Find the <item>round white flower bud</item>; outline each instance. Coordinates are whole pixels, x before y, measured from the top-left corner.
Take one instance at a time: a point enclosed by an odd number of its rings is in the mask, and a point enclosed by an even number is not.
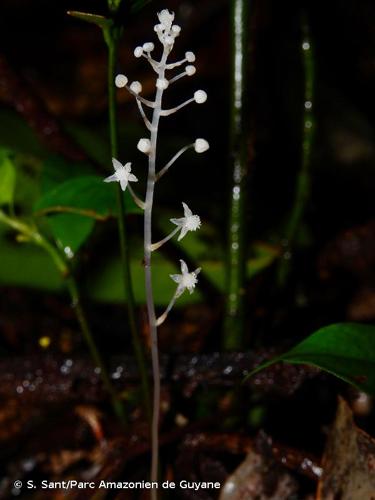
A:
[[[138,150],[146,154],[147,154],[150,152],[151,148],[151,143],[149,139],[145,138],[141,138],[138,143],[137,146]]]
[[[118,74],[115,79],[115,84],[117,88],[122,88],[126,86],[128,82],[128,78],[124,75],[122,74]]]
[[[189,51],[185,53],[185,57],[188,62],[194,62],[196,59],[195,54],[193,52]]]
[[[191,76],[195,74],[196,72],[196,67],[192,65],[188,65],[187,67],[186,65],[185,71],[188,76]]]
[[[134,93],[139,94],[142,90],[142,86],[140,82],[138,81],[133,81],[130,86],[130,88]]]
[[[154,26],[154,30],[156,33],[160,33],[163,29],[163,28],[162,24],[158,24]]]
[[[143,54],[143,48],[141,46],[137,46],[139,47],[136,47],[134,51],[134,55],[136,58],[140,58]]]
[[[194,98],[196,103],[200,104],[206,102],[207,98],[207,94],[205,91],[201,90],[197,90],[194,94]]]
[[[181,31],[181,27],[178,25],[173,25],[172,28],[172,32],[177,36],[179,35]]]
[[[168,88],[169,84],[168,80],[164,79],[160,79],[158,78],[156,82],[156,87],[159,89],[164,90]]]
[[[208,150],[209,148],[209,144],[205,139],[199,138],[197,138],[194,144],[194,148],[197,153],[202,153]]]
[[[148,43],[143,44],[143,50],[146,52],[152,52],[154,49],[154,44],[152,42],[148,42]]]

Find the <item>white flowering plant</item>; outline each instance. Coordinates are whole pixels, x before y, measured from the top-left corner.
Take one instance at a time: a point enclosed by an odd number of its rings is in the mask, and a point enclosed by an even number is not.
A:
[[[184,239],[188,232],[198,230],[201,225],[200,217],[192,212],[188,205],[183,201],[183,217],[169,219],[176,226],[169,235],[160,241],[152,243],[152,218],[155,186],[182,154],[191,149],[200,154],[208,150],[210,145],[204,138],[198,138],[175,153],[169,162],[161,168],[157,168],[156,157],[160,118],[171,115],[193,102],[201,104],[207,100],[207,94],[202,90],[197,90],[190,99],[170,109],[164,109],[162,105],[164,91],[177,81],[186,76],[190,77],[196,73],[194,52],[187,51],[184,58],[175,62],[169,62],[169,57],[182,28],[174,23],[175,14],[165,9],[158,14],[159,23],[155,25],[154,30],[162,48],[161,58],[157,60],[153,55],[155,48],[154,42],[147,42],[135,48],[134,56],[138,58],[144,57],[156,74],[155,86],[156,90],[154,100],[149,100],[142,95],[142,84],[138,81],[129,82],[128,77],[122,74],[116,76],[115,83],[118,88],[126,88],[134,97],[149,135],[140,139],[137,145],[138,150],[148,156],[148,169],[146,194],[144,201],[135,193],[130,184],[138,181],[137,177],[133,174],[130,162],[123,164],[117,159],[113,157],[114,174],[103,180],[107,182],[119,182],[122,190],[128,189],[136,204],[144,210],[144,259],[147,308],[151,339],[151,346],[154,382],[154,388],[152,430],[152,450],[151,481],[157,481],[158,459],[158,436],[160,401],[160,376],[158,346],[157,327],[164,322],[176,301],[186,290],[192,294],[198,281],[199,268],[190,273],[185,262],[181,260],[181,274],[171,274],[171,278],[177,285],[176,290],[168,306],[162,315],[157,318],[155,310],[152,286],[152,253],[157,250],[169,240],[178,234],[178,240]],[[182,71],[170,77],[170,72],[183,66]]]

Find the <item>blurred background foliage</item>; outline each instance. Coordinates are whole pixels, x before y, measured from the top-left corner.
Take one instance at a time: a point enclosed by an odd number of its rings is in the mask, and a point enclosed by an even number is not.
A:
[[[32,214],[73,260],[85,293],[94,300],[118,303],[122,298],[115,227],[112,217],[115,213],[112,194],[98,181],[110,171],[106,92],[106,52],[99,29],[66,16],[68,8],[106,15],[106,2],[62,1],[53,4],[47,1],[3,0],[0,22],[0,152],[9,152],[16,168],[15,210],[21,214]],[[373,218],[374,166],[374,106],[372,97],[375,43],[371,22],[375,7],[371,1],[304,2],[316,54],[316,136],[312,158],[312,189],[304,220],[296,239],[289,301],[301,303],[321,291],[318,263],[323,249],[342,230],[369,223]],[[199,87],[208,90],[209,100],[205,109],[198,108],[194,113],[183,113],[163,124],[160,155],[162,161],[167,160],[174,149],[198,136],[207,137],[212,147],[206,157],[186,155],[168,178],[161,182],[157,200],[159,232],[168,231],[168,219],[180,214],[180,200],[189,200],[205,223],[199,235],[191,235],[183,241],[183,251],[202,265],[206,277],[216,289],[223,290],[227,188],[229,63],[228,30],[229,7],[226,1],[179,2],[171,1],[147,3],[141,10],[126,4],[121,12],[124,29],[117,69],[142,82],[146,96],[153,91],[153,76],[146,65],[131,55],[135,46],[149,38],[155,11],[165,6],[175,11],[185,32],[176,49],[181,53],[191,48],[198,56],[198,71],[193,83],[189,78],[169,91],[168,100],[173,104]],[[282,253],[282,238],[294,195],[296,176],[300,166],[302,131],[303,67],[300,55],[300,2],[281,2],[253,2],[249,29],[251,46],[249,113],[254,151],[247,216],[248,234],[248,277],[262,276],[261,291],[273,286],[274,276],[272,265]],[[20,286],[51,291],[61,291],[62,283],[48,259],[39,249],[16,243],[7,228],[1,227],[0,262],[0,281],[3,286]],[[133,162],[138,176],[144,180],[145,162],[134,146],[143,129],[133,101],[126,92],[119,91],[120,115],[120,159]],[[136,299],[143,302],[143,276],[140,241],[141,221],[135,210],[128,220],[133,241],[132,257]],[[156,299],[159,305],[168,302],[173,286],[167,275],[175,269],[170,256],[163,254],[155,267]],[[329,292],[342,299],[338,314],[332,307],[326,321],[336,320],[356,292],[356,284],[344,293],[335,282]],[[201,295],[185,295],[179,303],[201,299]],[[55,207],[66,207],[69,213],[57,214]],[[82,215],[82,210],[91,211],[92,218]]]
[[[145,62],[132,56],[135,46],[154,39],[155,12],[167,7],[175,12],[184,33],[176,44],[176,57],[191,49],[197,56],[197,75],[181,80],[166,93],[167,106],[179,103],[201,87],[210,96],[205,106],[182,112],[162,124],[159,153],[163,165],[175,150],[199,137],[206,137],[211,147],[205,155],[185,154],[158,186],[156,203],[155,242],[170,230],[169,218],[181,216],[183,200],[203,219],[202,230],[168,246],[155,256],[155,297],[158,308],[168,303],[175,287],[168,274],[176,272],[179,257],[203,269],[198,294],[183,294],[170,318],[160,329],[160,350],[175,357],[182,388],[166,381],[166,428],[179,413],[193,421],[212,414],[218,430],[264,430],[277,440],[321,454],[339,391],[348,387],[324,374],[314,379],[317,371],[291,366],[260,374],[243,398],[231,397],[246,369],[294,346],[282,359],[292,362],[311,362],[311,350],[314,364],[367,391],[375,385],[373,327],[354,324],[347,331],[339,322],[375,322],[375,101],[372,94],[375,87],[375,3],[371,0],[286,0],[254,0],[250,1],[248,87],[249,162],[248,193],[245,216],[246,244],[245,340],[242,353],[224,364],[221,339],[230,182],[230,2],[226,0],[160,0],[124,2],[118,15],[124,28],[120,45],[118,71],[142,82],[145,97],[152,97],[154,76]],[[99,28],[66,15],[68,10],[108,15],[106,0],[2,0],[0,10],[0,208],[30,224],[33,220],[50,241],[54,242],[78,281],[99,348],[106,360],[131,352],[129,337],[124,336],[123,288],[116,222],[117,208],[114,191],[102,181],[111,171],[107,92],[107,51]],[[13,364],[18,356],[28,374],[32,355],[46,349],[52,356],[40,356],[35,367],[65,355],[72,359],[86,353],[67,294],[65,279],[42,248],[18,240],[15,231],[0,223],[0,349],[5,393],[14,398]],[[300,173],[304,135],[305,66],[301,51],[303,10],[314,49],[314,138],[309,167],[309,191],[302,218],[294,235],[292,249],[285,240]],[[121,162],[132,161],[141,188],[146,178],[146,162],[135,146],[145,132],[133,99],[126,91],[118,90]],[[61,397],[62,419],[72,410],[63,403],[67,396],[96,404],[91,374],[77,366],[69,393],[50,376],[54,369],[69,379],[70,364],[56,362],[51,373],[46,369],[37,405],[44,406],[46,398]],[[142,259],[142,218],[133,203],[125,196],[133,275],[142,343],[149,341],[144,311],[144,283]],[[120,394],[131,406],[138,402],[138,386]],[[281,287],[277,277],[278,266],[287,259],[289,272]],[[363,417],[369,431],[375,431],[370,403]],[[190,365],[175,353],[195,353]],[[122,387],[128,387],[116,370],[111,378]],[[53,418],[45,417],[56,435],[56,409]],[[354,377],[365,367],[372,377]],[[20,406],[30,393],[21,387]],[[206,385],[206,376],[213,374],[215,383]],[[176,470],[187,470],[177,460]],[[80,377],[86,377],[88,392]]]

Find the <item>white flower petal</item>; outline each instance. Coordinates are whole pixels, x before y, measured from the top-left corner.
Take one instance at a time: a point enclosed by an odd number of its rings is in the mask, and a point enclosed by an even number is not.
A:
[[[191,216],[193,215],[191,210],[190,209],[187,205],[186,203],[182,202],[183,207],[184,211],[184,216],[187,217]]]
[[[185,237],[189,230],[188,229],[186,226],[187,225],[183,225],[181,229],[180,236],[179,234],[178,241],[179,241],[183,238]]]
[[[188,268],[186,263],[181,259],[180,258],[181,267],[181,271],[183,274],[187,274],[188,272]]]
[[[106,183],[118,181],[117,175],[115,174],[112,175],[104,179],[104,183],[105,181]]]
[[[138,182],[138,178],[133,174],[130,173],[128,177],[128,181],[133,182]]]
[[[181,280],[181,275],[179,274],[171,274],[170,277],[173,281],[179,284],[180,284]]]
[[[173,218],[169,220],[174,224],[178,226],[183,226],[185,222],[185,218]]]
[[[201,272],[201,268],[200,267],[196,269],[193,273],[195,276],[199,276],[197,275]]]
[[[126,179],[121,179],[120,182],[120,184],[122,191],[125,191],[128,183],[128,180]]]
[[[116,172],[119,169],[123,167],[123,166],[120,161],[119,162],[116,158],[112,158],[112,163],[115,170]]]

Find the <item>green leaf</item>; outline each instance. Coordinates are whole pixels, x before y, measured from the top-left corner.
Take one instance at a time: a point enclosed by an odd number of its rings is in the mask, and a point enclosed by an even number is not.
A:
[[[112,20],[100,15],[98,15],[76,11],[68,11],[67,14],[75,18],[94,24],[98,26],[102,29],[104,30],[108,29],[113,25],[113,21]]]
[[[79,123],[69,121],[64,123],[64,128],[75,141],[86,153],[89,158],[101,165],[107,165],[109,170],[113,168],[109,160],[110,156],[110,148],[104,132],[100,133],[92,128],[89,128]]]
[[[112,216],[117,216],[117,203],[116,186],[105,184],[101,177],[92,175],[77,177],[66,181],[44,194],[36,204],[34,208],[36,215],[45,215],[55,213],[71,213],[85,216],[100,220],[104,220]],[[140,209],[135,205],[129,194],[126,191],[123,196],[126,206],[127,213],[140,213]]]
[[[121,4],[122,0],[108,0],[108,5],[109,9],[113,12],[117,12]]]
[[[280,253],[278,248],[269,244],[260,242],[255,242],[252,249],[254,255],[249,260],[247,264],[247,277],[250,279],[254,277],[260,273],[264,270],[271,266],[278,257]]]
[[[315,332],[289,351],[277,358],[263,363],[250,373],[247,378],[259,371],[279,361],[294,364],[306,364],[318,367],[353,385],[359,389],[375,395],[375,326],[350,323],[340,323],[324,327]]]
[[[12,204],[14,199],[14,195],[16,176],[16,172],[14,164],[10,156],[9,151],[4,150],[0,150],[0,206],[6,204]]]
[[[95,173],[90,163],[81,161],[79,162],[69,160],[57,155],[51,155],[43,161],[42,165],[41,184],[42,195],[63,183],[63,182],[71,180],[73,178],[90,175],[94,175]]]
[[[24,118],[14,111],[4,107],[0,109],[0,145],[10,149],[18,153],[29,154],[39,157],[45,156],[48,152],[47,148],[40,141],[35,131],[26,123]]]
[[[95,225],[95,220],[91,218],[79,215],[65,214],[59,214],[48,217],[48,222],[54,237],[58,245],[64,252],[68,258],[72,258],[77,251],[89,236]]]

